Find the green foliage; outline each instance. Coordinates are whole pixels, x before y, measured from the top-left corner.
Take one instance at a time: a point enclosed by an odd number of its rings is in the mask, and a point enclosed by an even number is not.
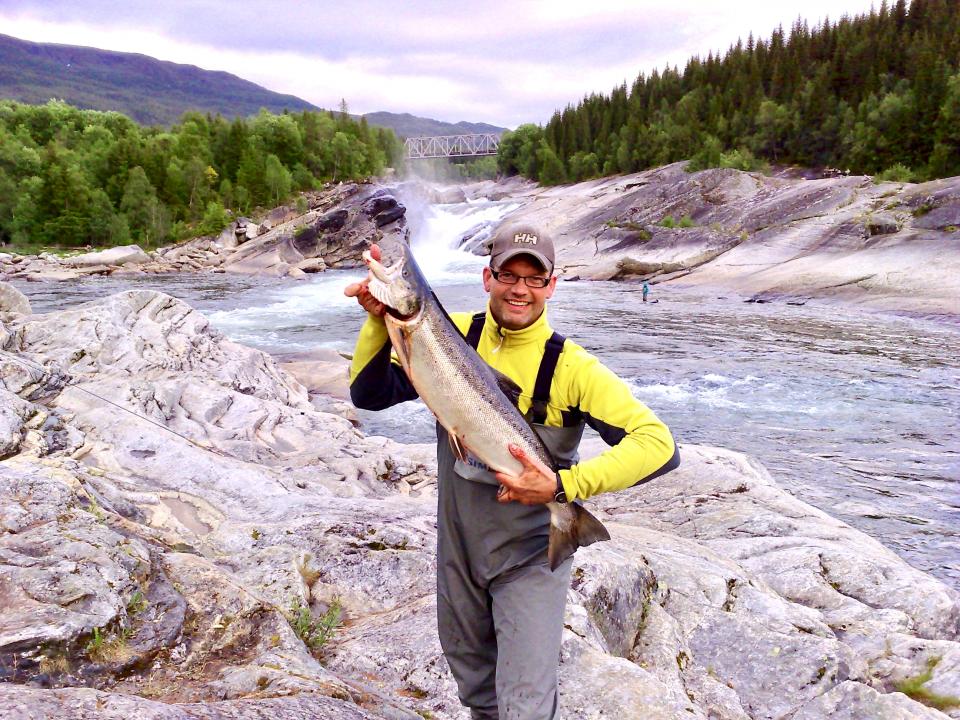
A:
[[[887,168],[873,178],[876,183],[888,181],[906,183],[915,181],[916,177],[912,170],[901,163],[898,163]]]
[[[230,217],[228,213],[221,202],[212,199],[207,205],[204,215],[200,223],[197,227],[197,232],[202,235],[212,235],[219,234],[231,221]]]
[[[230,221],[228,211],[247,213],[259,206],[285,203],[295,191],[316,188],[324,180],[360,180],[382,172],[387,162],[402,162],[402,145],[391,131],[368,127],[365,121],[321,112],[275,115],[262,111],[251,120],[228,120],[191,111],[168,131],[140,127],[116,113],[79,110],[56,100],[37,107],[0,99],[0,244],[12,244],[14,249],[43,246],[64,247],[105,246],[134,242],[148,248],[199,233],[216,233]]]
[[[498,166],[501,173],[506,176],[520,174],[526,177],[534,179],[538,178],[537,151],[543,139],[543,133],[540,127],[532,124],[520,125],[514,132],[508,132],[503,134],[500,139],[498,153]]]
[[[722,149],[722,145],[719,139],[712,135],[707,135],[704,139],[701,149],[692,157],[686,167],[687,172],[691,172],[711,168],[719,167],[721,162]]]
[[[770,169],[769,162],[756,157],[748,148],[742,147],[728,152],[722,153],[720,159],[720,168],[729,168],[750,172],[769,173]]]
[[[302,215],[309,211],[309,204],[307,200],[303,195],[299,195],[296,199],[295,206],[297,212]]]
[[[89,657],[93,658],[101,652],[106,640],[106,634],[101,632],[100,627],[94,627],[90,638],[84,647],[84,651]]]
[[[148,605],[147,599],[138,588],[131,596],[126,605],[127,615],[132,616],[136,615],[144,611]]]
[[[132,635],[132,630],[126,627],[122,627],[113,632],[105,628],[94,627],[90,637],[84,647],[84,652],[90,660],[100,663],[121,660],[129,655],[128,641]]]
[[[537,163],[540,169],[539,174],[539,179],[543,184],[550,185],[562,184],[567,180],[564,165],[553,150],[547,144],[545,140],[541,139],[539,148],[536,151]]]
[[[341,626],[342,618],[342,604],[336,597],[329,605],[325,613],[317,618],[313,617],[309,607],[302,605],[299,599],[293,599],[287,619],[290,625],[298,637],[316,654],[322,654],[325,646]]]
[[[854,173],[876,174],[899,165],[913,169],[914,180],[960,175],[960,3],[943,0],[914,0],[908,5],[898,1],[893,10],[885,2],[865,14],[811,27],[799,19],[786,31],[778,27],[768,38],[737,43],[721,54],[690,58],[683,70],[673,67],[638,76],[631,86],[621,85],[606,95],[592,94],[554,114],[546,126],[524,125],[502,137],[498,159],[502,174],[520,174],[544,183],[577,181],[602,174],[625,173],[686,159],[689,171],[718,167],[764,172],[766,162],[841,168]],[[561,174],[551,155],[541,149],[542,140],[566,171]]]
[[[689,215],[684,215],[678,222],[673,216],[668,214],[660,221],[659,225],[663,227],[672,229],[675,228],[688,228],[695,227],[696,224]]]

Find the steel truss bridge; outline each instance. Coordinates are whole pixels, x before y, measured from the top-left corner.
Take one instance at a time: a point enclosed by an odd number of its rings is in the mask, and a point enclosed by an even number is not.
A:
[[[447,136],[419,137],[407,138],[404,143],[407,159],[466,157],[493,155],[497,154],[499,142],[499,135],[491,133],[487,134],[471,134]]]

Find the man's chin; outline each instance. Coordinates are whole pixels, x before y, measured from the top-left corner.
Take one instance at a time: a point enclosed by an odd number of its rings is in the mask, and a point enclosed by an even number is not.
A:
[[[532,322],[531,314],[528,308],[524,308],[523,312],[519,313],[509,312],[506,316],[502,318],[501,326],[506,329],[513,330],[519,330],[528,327]]]

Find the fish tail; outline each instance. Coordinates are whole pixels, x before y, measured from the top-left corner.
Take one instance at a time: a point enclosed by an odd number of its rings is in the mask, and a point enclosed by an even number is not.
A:
[[[609,533],[602,523],[582,506],[572,502],[570,506],[574,513],[574,517],[571,523],[562,528],[551,522],[548,549],[548,558],[551,570],[555,569],[575,552],[579,547],[610,539]]]

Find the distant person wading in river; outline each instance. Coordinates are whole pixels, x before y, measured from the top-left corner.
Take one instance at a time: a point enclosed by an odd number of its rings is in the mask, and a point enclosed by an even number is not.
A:
[[[451,320],[484,360],[522,388],[518,406],[562,469],[549,477],[521,454],[513,453],[525,466],[517,477],[491,473],[480,461],[455,459],[445,431],[438,426],[437,612],[440,641],[464,703],[475,720],[555,720],[559,717],[557,674],[566,596],[570,583],[572,557],[550,571],[547,556],[550,516],[545,502],[565,503],[637,485],[667,472],[679,465],[679,455],[669,429],[633,395],[626,384],[585,350],[551,330],[544,307],[555,291],[553,243],[537,227],[503,227],[493,238],[490,265],[483,270],[482,283],[490,298],[485,313],[451,313]],[[351,368],[351,398],[358,407],[376,411],[418,396],[399,364],[392,360],[382,304],[368,292],[369,278],[345,289],[369,313],[358,338]],[[580,463],[577,450],[585,424],[591,425],[611,447],[599,456]],[[379,261],[379,248],[370,249]]]
[[[646,303],[650,289],[648,283],[644,280],[642,287],[642,299],[644,303]]]

